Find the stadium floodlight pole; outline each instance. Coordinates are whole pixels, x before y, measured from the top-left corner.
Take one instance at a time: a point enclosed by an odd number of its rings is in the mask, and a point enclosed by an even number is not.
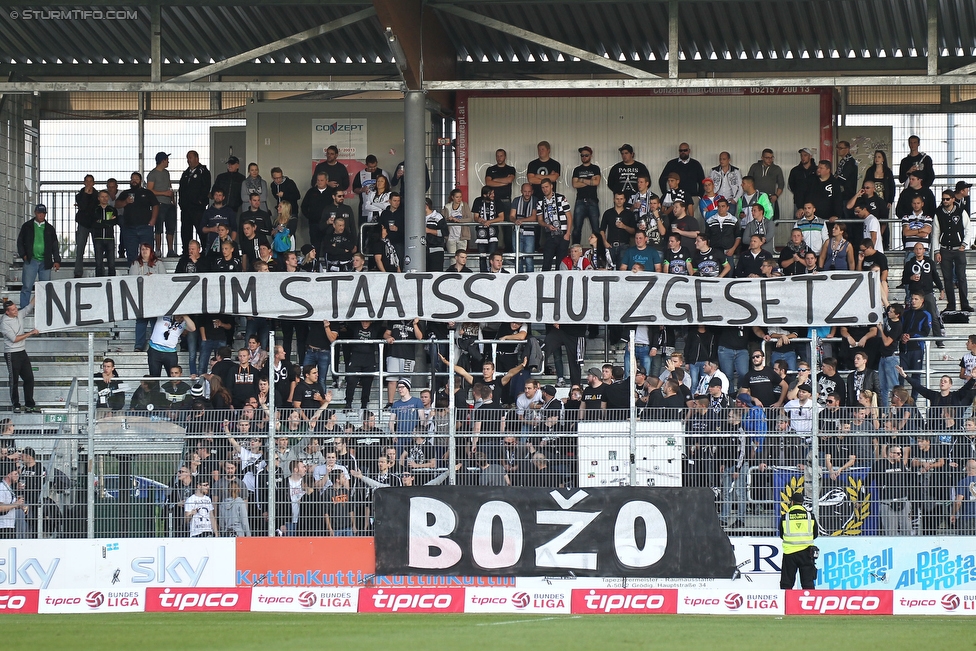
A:
[[[630,439],[630,447],[629,456],[630,460],[629,483],[630,487],[636,485],[636,455],[637,451],[636,444],[637,427],[636,392],[636,380],[635,376],[636,366],[635,335],[635,329],[631,329],[629,335],[629,351],[628,358],[630,369],[629,377],[630,393],[630,410],[629,417]]]
[[[457,430],[456,426],[455,379],[455,375],[453,367],[455,357],[456,333],[454,329],[450,329],[448,336],[448,393],[449,403],[448,407],[450,416],[448,432],[449,436],[448,449],[448,460],[449,464],[448,473],[448,481],[450,485],[456,485],[456,438]]]
[[[276,508],[275,473],[274,457],[276,453],[276,445],[275,441],[276,427],[274,394],[275,390],[273,353],[267,366],[269,385],[269,392],[267,401],[268,419],[268,487],[267,491],[268,509],[268,535],[272,537],[275,535]],[[269,350],[274,352],[275,344],[275,333],[272,327],[269,333]]]
[[[94,377],[95,368],[94,361],[94,332],[88,332],[88,413],[87,442],[87,484],[86,488],[87,512],[86,518],[87,530],[86,536],[90,539],[94,538],[94,511],[95,497],[94,492],[95,488],[94,459],[94,440],[96,421],[96,409]]]
[[[811,411],[811,442],[810,463],[806,465],[811,469],[811,507],[815,518],[819,519],[819,491],[820,485],[819,444],[818,439],[819,433],[817,413],[819,402],[819,392],[816,392],[818,380],[818,350],[819,336],[816,329],[811,329],[810,341],[811,365],[811,388],[815,390]]]

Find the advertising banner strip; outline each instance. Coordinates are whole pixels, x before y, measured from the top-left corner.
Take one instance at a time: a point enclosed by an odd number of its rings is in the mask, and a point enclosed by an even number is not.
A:
[[[630,487],[557,490],[525,488],[516,495],[503,488],[457,487],[420,487],[375,492],[375,531],[376,569],[379,574],[450,574],[512,576],[572,576],[732,578],[736,561],[731,544],[715,513],[713,492],[703,488],[660,488]]]
[[[146,603],[145,594],[145,589],[115,590],[53,589],[55,590],[41,590],[40,593],[37,612],[44,614],[73,613],[88,614],[118,612],[144,612]]]
[[[767,326],[876,325],[881,315],[878,275],[851,271],[762,279],[727,279],[648,273],[566,271],[534,274],[376,273],[275,274],[253,273],[126,276],[38,282],[35,325],[41,332],[168,315],[212,313],[294,319],[350,321],[418,318],[433,321],[527,321],[547,323],[598,323],[680,325],[693,323],[738,326]]]
[[[248,612],[251,608],[251,588],[202,588],[178,587],[176,588],[148,588],[146,598],[146,612],[227,612],[231,611]]]
[[[266,586],[251,589],[250,611],[255,612],[310,612],[355,613],[358,609],[359,588],[337,589],[267,588]]]
[[[39,599],[39,590],[0,590],[0,615],[9,614],[36,614],[38,611]]]
[[[778,590],[763,590],[744,583],[736,590],[702,590],[680,589],[677,610],[678,614],[762,615],[783,615],[785,611],[785,592]]]
[[[786,615],[891,615],[893,611],[893,591],[855,590],[837,590],[833,591],[813,590],[787,590],[786,595]]]
[[[400,589],[362,588],[359,592],[359,612],[368,613],[423,613],[427,614],[448,613],[465,613],[465,588],[404,588]]]

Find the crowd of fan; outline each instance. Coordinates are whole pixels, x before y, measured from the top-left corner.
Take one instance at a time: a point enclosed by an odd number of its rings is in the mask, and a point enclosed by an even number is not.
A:
[[[579,147],[581,163],[572,173],[575,205],[556,190],[562,171],[547,142],[538,143],[539,158],[528,164],[520,196],[512,198],[516,173],[500,149],[470,210],[457,190],[439,213],[426,199],[427,269],[444,269],[446,255],[454,255],[452,270],[467,273],[467,250],[476,248],[482,273],[506,273],[503,251],[519,250],[518,270],[533,271],[537,251],[542,253],[542,271],[603,269],[746,277],[851,269],[880,272],[886,315],[879,325],[817,329],[818,336],[840,338],[834,350],[819,351],[818,385],[810,386],[808,329],[637,326],[633,394],[626,366],[606,365],[581,374],[588,327],[549,324],[534,338],[531,323],[297,322],[248,317],[244,345],[234,353],[237,319],[224,315],[169,316],[137,323],[136,349],[147,350],[150,376],[171,375],[166,383],[144,378],[128,400],[110,359],[97,379],[99,409],[155,413],[186,425],[192,451],[173,488],[177,530],[192,534],[265,532],[269,493],[276,499],[276,531],[341,534],[369,532],[369,491],[379,486],[444,481],[450,420],[446,373],[456,373],[456,417],[459,482],[483,485],[568,486],[578,482],[576,422],[630,417],[684,421],[687,435],[681,481],[728,491],[721,512],[728,525],[734,501],[744,518],[744,480],[748,467],[809,466],[810,423],[817,419],[825,433],[868,432],[871,443],[851,452],[841,443],[830,443],[821,464],[831,476],[860,463],[883,464],[896,447],[903,455],[897,467],[912,475],[938,451],[945,478],[965,470],[976,427],[954,410],[967,401],[937,403],[926,426],[901,378],[923,393],[912,373],[921,368],[926,336],[940,334],[933,290],[959,286],[962,309],[969,309],[963,252],[970,244],[967,183],[960,182],[935,208],[931,160],[913,136],[898,179],[906,184],[894,213],[903,220],[905,306],[888,298],[886,247],[892,243],[885,224],[894,200],[894,178],[881,151],[860,188],[848,143],[838,143],[838,169],[804,149],[787,182],[768,149],[744,176],[725,153],[707,174],[684,142],[660,176],[661,197],[652,192],[650,174],[627,144],[607,178],[615,205],[600,215],[595,190],[604,180],[590,147]],[[88,236],[94,238],[97,274],[114,273],[115,226],[121,226],[122,249],[134,274],[166,273],[157,256],[176,257],[175,234],[183,234],[177,273],[256,271],[260,272],[401,271],[405,226],[401,199],[372,155],[353,181],[331,146],[305,194],[276,167],[269,185],[252,163],[245,178],[233,156],[214,183],[194,152],[189,152],[177,199],[167,176],[168,155],[161,151],[145,187],[138,172],[122,194],[115,184],[97,193],[91,176],[78,196],[78,245],[75,272],[79,277]],[[379,341],[384,342],[388,420],[379,427],[370,391],[380,368]],[[433,387],[411,396],[418,347],[423,341]],[[796,218],[790,241],[775,253],[773,218]],[[28,222],[18,242],[26,264],[41,251]],[[272,413],[281,434],[271,457],[262,450]],[[343,373],[328,385],[332,348],[340,340]],[[359,388],[361,428],[339,418],[340,411],[352,408]],[[191,359],[186,380],[176,358],[183,336]],[[448,361],[445,340],[453,329],[461,359]],[[611,342],[627,340],[628,331],[609,325],[603,335]],[[794,210],[781,210],[778,200],[786,186],[794,194]],[[272,327],[282,333],[272,356],[264,350]],[[308,242],[297,246],[298,216],[307,220]],[[349,187],[360,197],[358,216],[344,202]],[[942,286],[929,253],[935,249],[947,282]],[[976,359],[971,352],[963,362],[963,377],[970,379]],[[541,386],[531,372],[555,375],[555,384]],[[268,489],[268,458],[276,464],[274,491]],[[580,246],[584,222],[590,223],[590,249]],[[501,221],[517,224],[507,243]],[[404,181],[402,164],[392,176],[393,185]],[[533,339],[544,357],[530,360]],[[35,220],[43,225],[46,209],[39,205]],[[41,254],[47,269],[61,260]],[[344,384],[345,400],[332,396]],[[373,235],[360,242],[363,225]],[[303,366],[290,364],[296,351]]]

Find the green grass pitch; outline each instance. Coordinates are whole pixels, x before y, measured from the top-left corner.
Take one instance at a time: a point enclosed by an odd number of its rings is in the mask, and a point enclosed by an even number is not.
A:
[[[831,648],[901,650],[976,650],[976,619],[965,617],[838,617],[658,616],[372,615],[236,613],[64,615],[12,615],[0,617],[0,646],[4,651],[79,650],[119,650],[237,651],[281,649],[335,649],[421,651],[489,649],[541,651],[646,649],[776,651],[791,648]]]

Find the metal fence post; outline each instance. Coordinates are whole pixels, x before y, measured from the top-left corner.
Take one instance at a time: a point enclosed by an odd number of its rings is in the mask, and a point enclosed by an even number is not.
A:
[[[819,393],[817,389],[818,379],[818,367],[817,348],[819,337],[815,329],[811,329],[810,345],[811,349],[811,379],[812,387],[815,391],[811,411],[811,459],[809,465],[811,472],[811,488],[812,512],[819,523],[819,471],[818,418]]]
[[[636,380],[635,376],[636,366],[635,336],[636,331],[632,328],[629,333],[629,343],[628,360],[629,364],[630,412],[629,424],[630,426],[630,447],[629,456],[630,460],[629,481],[630,486],[636,485],[636,455],[637,451],[636,442],[637,429],[636,390]]]
[[[453,366],[455,357],[456,333],[452,328],[448,335],[448,391],[449,403],[448,407],[450,416],[449,426],[448,457],[448,480],[450,485],[456,485],[456,426],[455,375]]]
[[[275,489],[275,480],[276,468],[274,460],[276,453],[275,435],[276,431],[276,425],[274,395],[275,390],[274,379],[274,361],[275,333],[273,327],[269,333],[269,349],[272,353],[268,363],[269,386],[268,405],[269,416],[268,427],[268,489],[267,493],[268,507],[268,536],[275,536],[276,504],[277,491]]]
[[[87,522],[87,538],[94,538],[95,533],[94,522],[95,494],[94,449],[96,418],[96,409],[94,375],[95,364],[94,359],[94,332],[88,332],[88,412],[87,441],[87,488],[86,492],[87,498],[86,518]]]

